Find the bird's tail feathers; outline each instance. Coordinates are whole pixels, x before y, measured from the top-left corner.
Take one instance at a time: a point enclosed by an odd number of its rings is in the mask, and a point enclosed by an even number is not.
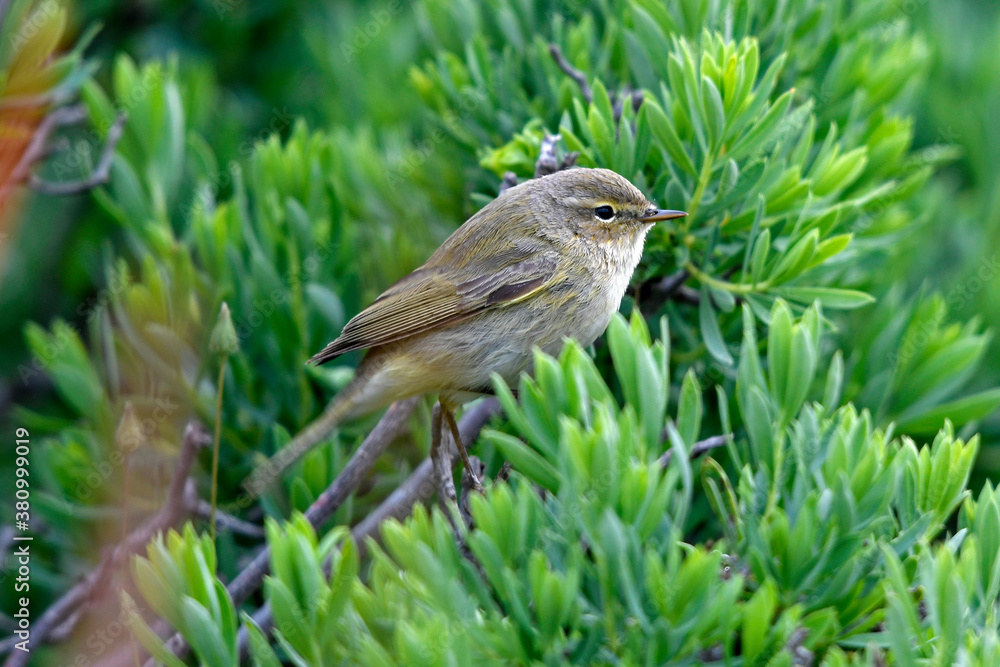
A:
[[[351,415],[355,406],[354,396],[356,383],[352,382],[335,397],[321,415],[302,430],[284,447],[278,451],[267,461],[255,469],[244,481],[244,488],[255,497],[263,493],[281,474],[322,441],[342,422]]]

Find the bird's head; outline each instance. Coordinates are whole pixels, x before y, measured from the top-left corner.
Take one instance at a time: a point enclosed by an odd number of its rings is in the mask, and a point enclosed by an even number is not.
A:
[[[644,196],[641,191],[621,175],[606,169],[575,168],[565,170],[527,182],[533,184],[531,196],[536,217],[542,225],[552,227],[541,231],[564,238],[569,235],[585,240],[603,243],[639,239],[657,222],[687,216],[683,211],[659,209]]]

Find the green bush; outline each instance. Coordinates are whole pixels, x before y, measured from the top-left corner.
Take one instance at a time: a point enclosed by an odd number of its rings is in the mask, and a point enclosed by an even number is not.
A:
[[[255,664],[466,664],[478,660],[516,664],[993,665],[1000,657],[996,604],[1000,590],[1000,497],[993,484],[969,488],[978,453],[995,451],[1000,388],[988,358],[997,354],[987,324],[998,320],[978,253],[962,253],[960,267],[927,266],[947,243],[984,243],[996,225],[982,160],[958,149],[980,140],[966,124],[959,135],[927,129],[928,113],[956,117],[935,74],[952,64],[948,28],[933,26],[937,4],[912,11],[891,1],[708,2],[704,0],[541,3],[426,0],[322,9],[226,3],[229,19],[202,9],[166,59],[136,59],[144,38],[120,43],[109,66],[80,91],[92,125],[104,135],[121,109],[129,116],[106,186],[96,189],[83,218],[107,235],[95,257],[97,291],[51,326],[28,324],[21,370],[51,378],[52,394],[19,407],[14,419],[45,440],[35,451],[36,512],[48,524],[45,595],[54,597],[95,562],[92,533],[118,529],[126,476],[143,476],[125,502],[155,508],[166,490],[185,424],[194,416],[211,425],[221,404],[220,508],[265,525],[272,573],[259,596],[236,606],[225,588],[259,546],[221,530],[216,543],[190,525],[155,539],[132,563],[137,605],[167,620],[205,665],[236,665],[241,627]],[[427,454],[428,402],[358,494],[317,531],[301,515],[337,475],[375,417],[343,426],[272,493],[249,499],[239,487],[248,472],[312,420],[350,376],[356,354],[319,370],[302,364],[387,285],[420,264],[461,220],[495,196],[505,173],[531,178],[545,134],[559,133],[559,153],[577,152],[579,165],[614,168],[660,204],[691,213],[675,226],[655,226],[619,316],[593,350],[569,342],[557,359],[537,354],[534,377],[494,388],[504,411],[475,445],[491,477],[508,460],[514,473],[470,502],[474,526],[460,543],[441,509],[418,506],[406,521],[383,523],[380,542],[355,543],[347,532],[404,481]],[[266,21],[303,30],[303,43],[268,36],[249,64],[287,47],[302,66],[278,76],[266,65],[256,75],[191,54],[201,48],[241,48]],[[223,302],[231,313],[239,351],[224,356],[210,340]],[[129,403],[144,433],[121,464],[115,436]],[[176,665],[148,617],[133,624],[135,638],[160,661]],[[227,117],[242,86],[252,89],[247,128]],[[250,617],[266,601],[276,622],[271,636]],[[695,445],[720,434],[725,444],[704,457]],[[165,22],[187,11],[168,2],[157,9]],[[313,100],[301,88],[319,81],[329,92]],[[208,456],[195,477],[208,498]],[[988,457],[979,461],[980,475],[997,469]],[[281,100],[299,104],[293,122]],[[963,223],[949,225],[957,199]],[[107,39],[124,39],[113,21]]]

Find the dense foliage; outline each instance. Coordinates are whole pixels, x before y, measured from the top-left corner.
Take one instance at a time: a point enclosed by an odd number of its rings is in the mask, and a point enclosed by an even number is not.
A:
[[[90,3],[70,14],[81,30],[105,18],[107,26],[58,63],[52,106],[80,97],[89,123],[35,169],[53,181],[86,174],[123,111],[128,117],[105,184],[80,200],[27,202],[4,262],[4,327],[23,328],[26,347],[3,350],[0,362],[18,406],[3,418],[32,432],[33,513],[39,529],[33,609],[41,610],[100,560],[99,549],[161,506],[187,421],[221,424],[220,508],[267,529],[259,540],[222,529],[213,542],[202,519],[155,539],[123,574],[122,595],[90,612],[65,647],[49,649],[53,664],[96,654],[88,639],[126,602],[135,638],[164,664],[181,664],[164,648],[156,615],[178,630],[204,665],[235,665],[242,628],[255,664],[459,664],[500,660],[514,664],[991,665],[1000,662],[1000,495],[986,479],[999,465],[997,349],[987,326],[1000,322],[995,245],[1000,224],[1000,191],[990,173],[1000,147],[986,120],[1000,103],[1000,73],[988,45],[1000,30],[1000,17],[969,3],[639,0],[627,3],[430,0],[316,7],[285,3],[161,1],[123,17],[124,2]],[[317,370],[303,363],[386,286],[421,263],[458,223],[495,196],[505,173],[531,178],[544,136],[558,133],[560,154],[577,151],[579,165],[614,168],[661,205],[688,210],[687,219],[654,228],[620,316],[593,350],[569,343],[558,358],[537,356],[535,377],[495,389],[504,411],[474,446],[491,478],[509,460],[514,473],[472,500],[466,550],[436,505],[382,526],[381,542],[355,543],[348,533],[427,456],[430,401],[355,496],[317,531],[303,517],[378,417],[345,425],[270,494],[248,499],[239,482],[308,422],[350,377],[356,354]],[[44,63],[67,26],[46,2],[13,1],[5,36],[35,11],[40,26],[29,40],[0,39],[0,119],[22,63]],[[266,539],[273,571],[259,596],[238,607],[224,589]],[[219,312],[225,301],[239,345],[220,345]],[[249,618],[266,601],[274,613],[273,636]],[[210,497],[210,451],[196,472],[200,497]],[[30,255],[51,253],[52,276],[32,273]],[[724,434],[725,447],[696,458],[696,442]]]

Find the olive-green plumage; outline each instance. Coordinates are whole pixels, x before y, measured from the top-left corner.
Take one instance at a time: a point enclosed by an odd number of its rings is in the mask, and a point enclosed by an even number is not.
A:
[[[340,336],[310,360],[318,365],[352,350],[369,349],[350,385],[340,392],[322,416],[252,476],[252,484],[262,487],[319,441],[339,422],[411,396],[438,391],[446,409],[490,388],[490,375],[495,372],[512,384],[523,371],[530,370],[533,346],[555,355],[567,336],[589,345],[603,332],[619,304],[641,255],[645,235],[656,221],[682,216],[682,212],[657,210],[628,180],[609,170],[580,168],[561,171],[508,189],[457,229],[422,266],[390,287],[373,304],[349,321]]]

